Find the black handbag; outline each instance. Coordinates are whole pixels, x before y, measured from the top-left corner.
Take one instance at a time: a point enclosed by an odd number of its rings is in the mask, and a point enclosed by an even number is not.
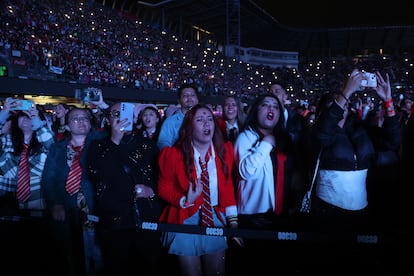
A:
[[[160,216],[163,208],[163,202],[156,194],[152,197],[146,198],[135,198],[133,206],[133,213],[136,227],[140,227],[143,221],[152,222],[158,222]],[[131,174],[131,170],[128,165],[124,165],[123,168],[126,174],[129,175],[133,183],[138,183],[143,182],[138,180]]]
[[[150,198],[140,198],[136,199],[136,208],[137,208],[136,212],[139,212],[139,218],[140,222],[144,221],[151,222],[158,222],[160,216],[163,209],[163,202],[157,195],[154,196]]]

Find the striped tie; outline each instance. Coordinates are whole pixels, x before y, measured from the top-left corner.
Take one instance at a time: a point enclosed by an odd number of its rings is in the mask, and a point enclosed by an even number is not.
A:
[[[24,147],[21,156],[19,164],[18,176],[17,185],[17,198],[20,202],[24,202],[29,199],[30,195],[30,171],[28,157],[28,145],[24,144]]]
[[[82,169],[80,164],[80,160],[81,152],[83,148],[83,145],[81,146],[76,147],[71,144],[70,145],[75,153],[72,162],[68,176],[65,187],[66,191],[71,195],[72,195],[78,191],[79,192],[82,173]]]
[[[208,151],[205,158],[205,162],[202,162],[201,157],[199,160],[202,171],[200,177],[201,182],[202,180],[203,188],[203,202],[201,210],[201,214],[202,224],[204,226],[213,226],[214,224],[213,219],[212,208],[210,198],[209,177],[207,166],[208,161],[210,157],[210,155]]]

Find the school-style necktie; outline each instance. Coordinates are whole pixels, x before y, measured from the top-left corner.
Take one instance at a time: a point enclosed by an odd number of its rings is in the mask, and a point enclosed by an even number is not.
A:
[[[234,127],[230,129],[229,134],[229,140],[233,143],[235,142],[237,134],[237,129],[238,128]]]
[[[30,195],[30,172],[28,156],[28,145],[24,144],[24,148],[21,154],[21,158],[20,158],[18,174],[17,187],[17,198],[20,202],[24,202],[29,199]]]
[[[200,156],[199,162],[202,170],[200,177],[203,187],[203,203],[201,209],[201,215],[202,225],[205,226],[214,226],[212,208],[210,198],[209,180],[209,176],[207,167],[208,161],[210,157],[210,151],[208,151],[205,158],[205,162],[202,161]]]
[[[82,173],[82,169],[80,164],[80,160],[81,152],[83,148],[83,145],[81,146],[76,147],[71,144],[70,145],[74,151],[75,152],[67,179],[65,187],[66,191],[71,195],[72,195],[78,191],[79,192]]]

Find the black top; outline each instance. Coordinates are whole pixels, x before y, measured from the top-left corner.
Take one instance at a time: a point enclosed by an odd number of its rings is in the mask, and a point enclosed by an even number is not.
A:
[[[134,206],[135,190],[135,184],[144,184],[150,186],[156,195],[157,191],[157,186],[158,168],[157,161],[159,150],[154,140],[130,134],[123,137],[119,145],[112,142],[110,138],[94,141],[90,146],[88,157],[88,164],[89,172],[96,186],[97,195],[96,204],[96,213],[100,218],[102,223],[108,220],[118,220],[119,218],[132,223],[133,219],[131,219],[135,214]],[[141,215],[145,215],[148,206],[155,199],[143,198],[137,200],[138,205],[142,207],[140,211]]]

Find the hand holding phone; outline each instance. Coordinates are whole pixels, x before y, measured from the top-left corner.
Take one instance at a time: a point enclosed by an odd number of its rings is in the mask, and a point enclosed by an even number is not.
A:
[[[126,118],[130,123],[128,126],[124,127],[124,130],[128,131],[132,131],[133,125],[134,103],[121,102],[120,113],[120,119],[121,121]]]
[[[21,99],[16,99],[10,103],[10,110],[21,110],[23,111],[31,109],[34,105],[33,101],[29,100]]]
[[[373,73],[368,72],[364,72],[364,79],[361,80],[361,86],[367,87],[371,87],[373,88],[377,87],[377,82],[376,75]]]

